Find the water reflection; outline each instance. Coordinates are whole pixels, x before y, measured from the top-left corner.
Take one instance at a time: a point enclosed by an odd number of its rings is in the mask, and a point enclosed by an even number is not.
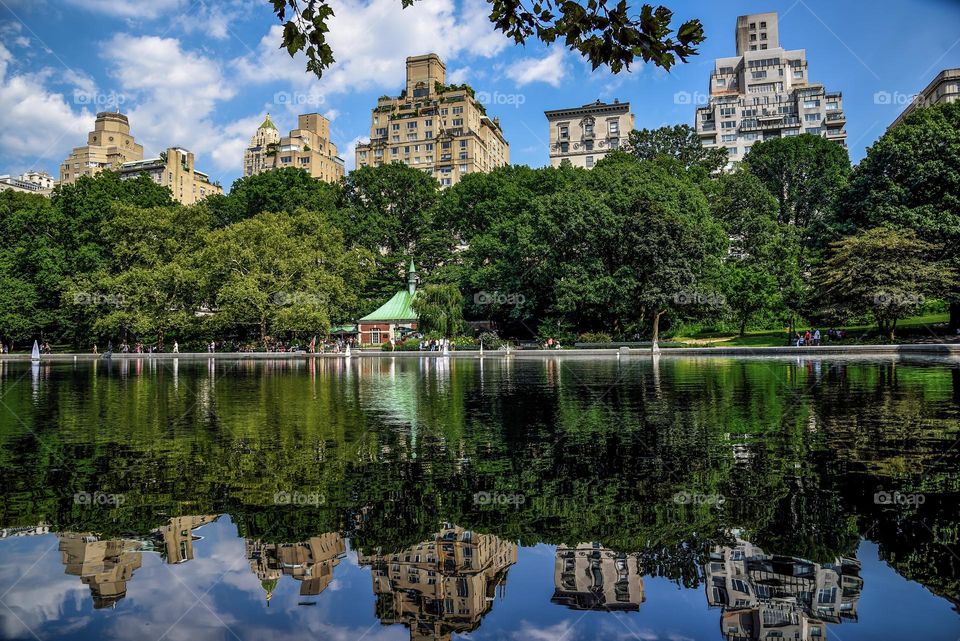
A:
[[[755,641],[778,638],[814,641],[827,637],[826,623],[840,623],[841,618],[856,619],[857,606],[863,587],[863,581],[860,577],[861,563],[855,558],[841,557],[830,563],[820,564],[800,558],[768,554],[752,543],[742,539],[736,533],[735,545],[714,547],[704,568],[707,600],[710,605],[722,607],[721,628],[728,641]]]
[[[1,599],[32,627],[49,620],[46,637],[56,638],[124,616],[169,626],[182,612],[147,613],[144,595],[190,586],[220,616],[243,638],[264,638],[264,627],[330,626],[348,621],[353,639],[374,623],[386,638],[438,639],[613,638],[602,622],[640,627],[657,622],[660,637],[745,640],[825,638],[842,621],[842,639],[887,639],[913,619],[898,608],[900,596],[917,587],[911,607],[931,612],[919,638],[957,640],[960,620],[942,615],[960,602],[960,541],[958,537],[960,370],[951,360],[914,361],[675,359],[419,359],[399,358],[295,361],[145,360],[40,365],[0,362],[0,382],[8,418],[0,421],[0,576]],[[17,619],[0,607],[0,636],[30,637]],[[122,504],[76,503],[77,492],[125,496]],[[43,594],[56,603],[31,618],[30,606]],[[923,496],[908,505],[881,501],[876,496]],[[277,494],[318,500],[277,502]],[[576,620],[590,632],[566,630]],[[94,638],[92,628],[73,638]]]

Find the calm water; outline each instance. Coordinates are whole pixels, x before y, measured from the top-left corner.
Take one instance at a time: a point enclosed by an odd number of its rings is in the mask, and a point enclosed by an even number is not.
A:
[[[960,362],[949,360],[808,360],[664,359],[458,360],[402,358],[343,361],[130,361],[50,364],[0,363],[0,570],[0,637],[22,639],[135,639],[139,641],[230,639],[434,640],[454,638],[575,641],[583,639],[697,640],[746,639],[958,640],[960,619]]]

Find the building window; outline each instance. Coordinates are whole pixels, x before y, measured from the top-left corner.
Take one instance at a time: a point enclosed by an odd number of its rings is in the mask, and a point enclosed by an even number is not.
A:
[[[400,124],[396,123],[392,125],[392,130],[395,131],[399,131],[400,129]]]
[[[619,136],[619,124],[618,120],[608,120],[608,133],[612,136]]]
[[[585,160],[587,169],[588,168],[592,168],[594,165],[594,157],[592,156],[587,156]]]
[[[736,121],[724,121],[722,122],[721,123],[721,128],[724,129],[731,129],[736,128]]]
[[[558,138],[561,140],[567,140],[569,137],[568,125],[560,125],[558,128]]]
[[[381,332],[379,328],[375,328],[370,331],[371,340],[371,344],[381,344]]]

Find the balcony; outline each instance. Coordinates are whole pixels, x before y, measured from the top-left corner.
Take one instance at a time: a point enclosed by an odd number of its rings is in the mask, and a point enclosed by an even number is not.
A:
[[[842,124],[846,123],[846,118],[845,114],[841,110],[836,112],[828,112],[826,116],[826,121],[830,124]]]

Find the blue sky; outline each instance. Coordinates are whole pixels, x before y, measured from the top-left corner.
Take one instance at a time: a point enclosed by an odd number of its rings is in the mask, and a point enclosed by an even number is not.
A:
[[[279,50],[279,28],[267,2],[251,0],[0,0],[0,174],[43,168],[56,176],[59,164],[72,147],[84,144],[96,111],[116,107],[130,116],[132,131],[150,156],[170,146],[183,146],[197,153],[197,165],[227,186],[240,175],[243,149],[268,110],[283,132],[295,125],[297,113],[322,112],[332,118],[332,138],[351,169],[355,144],[369,135],[370,110],[381,93],[397,94],[404,84],[404,57],[435,51],[447,62],[448,81],[468,82],[486,98],[488,113],[500,116],[514,164],[547,165],[545,110],[617,98],[631,103],[638,128],[692,122],[694,106],[684,101],[703,97],[714,58],[733,55],[735,16],[751,12],[778,11],[782,47],[807,50],[811,79],[844,94],[851,159],[857,162],[914,93],[924,87],[940,69],[960,66],[960,3],[955,0],[874,1],[788,0],[713,2],[665,0],[678,21],[700,17],[708,37],[698,56],[668,72],[641,63],[625,74],[594,71],[575,54],[559,46],[516,46],[490,27],[482,0],[422,0],[402,11],[399,0],[331,0],[336,13],[329,36],[337,62],[320,81],[305,72],[303,62]]]

